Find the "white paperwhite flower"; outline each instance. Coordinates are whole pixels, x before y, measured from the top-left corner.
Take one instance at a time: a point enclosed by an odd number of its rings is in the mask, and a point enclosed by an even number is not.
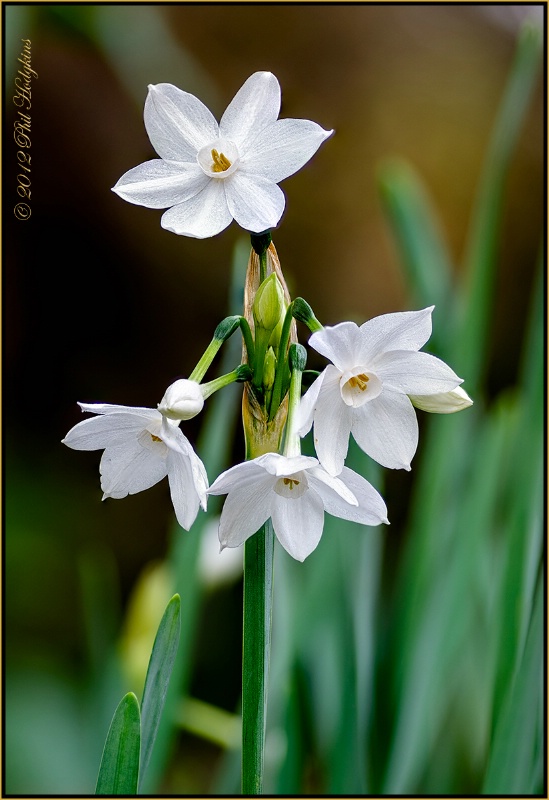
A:
[[[208,490],[210,494],[227,494],[220,519],[219,536],[222,547],[239,547],[262,526],[270,516],[278,540],[291,556],[302,562],[316,547],[322,535],[325,511],[335,516],[367,525],[388,524],[386,507],[381,495],[363,478],[346,467],[337,478],[329,475],[319,464],[318,459],[299,455],[290,457],[272,453],[268,453],[253,460],[236,465],[220,475]]]
[[[409,469],[418,444],[418,428],[416,414],[409,396],[435,396],[453,391],[462,381],[445,363],[433,356],[419,351],[429,338],[432,330],[431,316],[434,305],[420,311],[387,314],[371,319],[359,327],[354,322],[346,322],[314,332],[308,343],[332,362],[313,383],[302,399],[298,417],[299,434],[304,437],[314,423],[314,443],[320,462],[331,475],[338,475],[343,466],[351,433],[364,452],[385,467]]]
[[[195,453],[190,443],[175,423],[154,409],[116,405],[79,403],[82,410],[99,416],[84,420],[73,427],[62,441],[68,446],[77,450],[105,449],[100,464],[101,484],[104,494],[103,499],[110,497],[118,499],[137,493],[153,486],[168,475],[171,497],[179,524],[188,531],[192,525],[201,506],[206,510],[208,481],[204,465]]]
[[[415,407],[428,412],[435,413],[446,414],[455,413],[473,405],[473,401],[464,389],[459,386],[453,390],[439,394],[427,395],[409,395],[411,402]]]
[[[281,101],[280,86],[275,76],[268,72],[257,72],[246,81],[229,105],[218,124],[211,113],[198,98],[167,83],[150,85],[144,111],[144,122],[150,141],[160,158],[143,163],[124,174],[113,188],[119,196],[130,202],[152,208],[169,208],[162,217],[162,227],[177,234],[200,238],[210,237],[224,230],[234,218],[243,229],[259,233],[276,226],[284,212],[285,196],[277,184],[297,171],[311,158],[321,144],[334,131],[326,131],[312,121],[295,119],[278,120]]]
[[[158,406],[158,410],[165,416],[173,420],[188,420],[200,413],[204,405],[204,398],[200,385],[195,381],[187,379],[178,379],[172,384],[167,389],[162,400]]]

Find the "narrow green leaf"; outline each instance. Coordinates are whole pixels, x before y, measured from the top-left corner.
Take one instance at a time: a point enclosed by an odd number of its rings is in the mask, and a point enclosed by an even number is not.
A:
[[[544,636],[543,601],[543,580],[540,575],[533,614],[522,661],[508,692],[500,719],[496,729],[483,792],[492,795],[524,795],[540,789],[543,778],[543,768],[536,755],[540,746],[537,720],[543,704],[543,640]]]
[[[123,697],[116,710],[111,723],[105,744],[95,792],[96,795],[133,795],[137,793],[139,770],[140,744],[140,718],[139,705],[135,694],[130,692]]]
[[[454,367],[467,378],[468,386],[476,387],[479,383],[484,362],[491,318],[490,311],[496,271],[498,242],[501,225],[505,184],[515,147],[536,85],[543,48],[543,29],[539,26],[526,21],[520,35],[514,61],[493,131],[479,187],[469,232],[465,261],[467,288],[460,333],[455,338],[456,353]]]
[[[180,598],[177,593],[170,601],[167,606],[159,626],[151,654],[142,699],[142,742],[140,772],[140,785],[146,772],[164,704],[174,662],[176,657],[180,634],[180,623],[181,603]]]
[[[412,166],[402,159],[391,159],[382,164],[378,177],[381,196],[389,222],[409,280],[414,301],[423,306],[435,304],[440,318],[446,320],[445,330],[449,336],[448,319],[452,297],[453,268],[447,246],[440,229],[440,225],[424,186]]]

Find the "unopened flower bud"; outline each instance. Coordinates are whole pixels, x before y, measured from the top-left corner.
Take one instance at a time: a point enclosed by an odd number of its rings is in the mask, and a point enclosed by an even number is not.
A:
[[[447,392],[429,395],[410,395],[409,397],[412,403],[415,407],[425,411],[433,413],[448,414],[457,412],[471,406],[474,403],[467,393],[460,386]]]
[[[292,314],[295,319],[305,324],[313,332],[319,330],[323,327],[316,317],[309,303],[299,296],[292,303]]]
[[[263,385],[266,390],[271,389],[274,383],[276,368],[276,357],[273,348],[269,346],[265,357],[263,373]]]
[[[307,359],[307,351],[301,344],[295,343],[291,343],[289,350],[289,356],[290,366],[292,370],[298,370],[302,372],[305,368]]]
[[[173,420],[187,420],[197,415],[202,409],[204,404],[204,400],[201,388],[197,382],[186,379],[179,379],[168,387],[161,402],[158,406],[158,410],[166,417]]]
[[[253,314],[256,328],[260,328],[270,332],[276,328],[285,313],[285,304],[283,288],[275,273],[271,273],[263,282],[260,286],[254,299]]]
[[[227,317],[219,323],[214,333],[214,339],[223,342],[230,337],[239,326],[241,317],[237,315],[233,315],[228,317]]]

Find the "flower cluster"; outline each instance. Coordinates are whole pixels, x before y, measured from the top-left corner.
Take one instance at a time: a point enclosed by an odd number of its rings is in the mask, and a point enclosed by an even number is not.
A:
[[[167,476],[177,520],[188,531],[201,508],[206,509],[208,495],[227,495],[218,527],[221,548],[240,546],[270,518],[278,540],[291,556],[302,561],[316,548],[323,532],[324,512],[365,525],[389,524],[382,495],[363,478],[344,465],[351,435],[366,454],[385,467],[409,469],[418,444],[418,427],[414,406],[429,411],[452,414],[473,402],[459,385],[463,382],[446,363],[420,350],[431,336],[433,307],[411,312],[387,314],[358,325],[350,321],[323,328],[302,297],[291,302],[269,232],[281,219],[286,199],[277,184],[304,166],[331,132],[308,120],[278,119],[281,100],[279,82],[270,72],[258,72],[245,81],[218,123],[199,99],[169,84],[150,86],[144,113],[145,127],[159,157],[127,171],[113,188],[125,200],[152,208],[166,208],[161,225],[170,232],[200,238],[216,235],[234,221],[252,234],[252,249],[245,286],[245,315],[226,318],[217,328],[213,340],[188,379],[178,379],[166,391],[157,409],[79,403],[83,411],[96,415],[73,426],[63,441],[71,448],[83,450],[103,449],[100,468],[103,497],[121,498],[149,488]],[[244,425],[249,459],[225,471],[209,487],[205,467],[178,426],[201,412],[206,398],[233,381],[244,382]],[[238,328],[242,334],[245,351],[243,363],[230,373],[206,384],[200,383],[220,346]],[[312,333],[308,344],[331,362],[301,397],[301,380],[306,361],[306,350],[296,342],[295,319],[307,324]],[[316,458],[301,455],[300,439],[313,428]]]

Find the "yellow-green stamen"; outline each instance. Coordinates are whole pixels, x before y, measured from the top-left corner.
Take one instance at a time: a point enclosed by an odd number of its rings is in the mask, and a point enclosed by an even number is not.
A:
[[[360,374],[351,378],[350,378],[348,382],[351,388],[357,388],[361,391],[364,391],[367,387],[367,382],[369,381],[369,377],[364,374]]]
[[[294,486],[295,485],[299,485],[300,481],[290,478],[287,477],[283,478],[283,483],[287,486],[289,486],[290,490],[293,490]]]
[[[231,163],[227,157],[222,153],[218,153],[218,151],[212,148],[211,152],[212,160],[213,160],[212,171],[215,173],[226,171],[231,165]]]

